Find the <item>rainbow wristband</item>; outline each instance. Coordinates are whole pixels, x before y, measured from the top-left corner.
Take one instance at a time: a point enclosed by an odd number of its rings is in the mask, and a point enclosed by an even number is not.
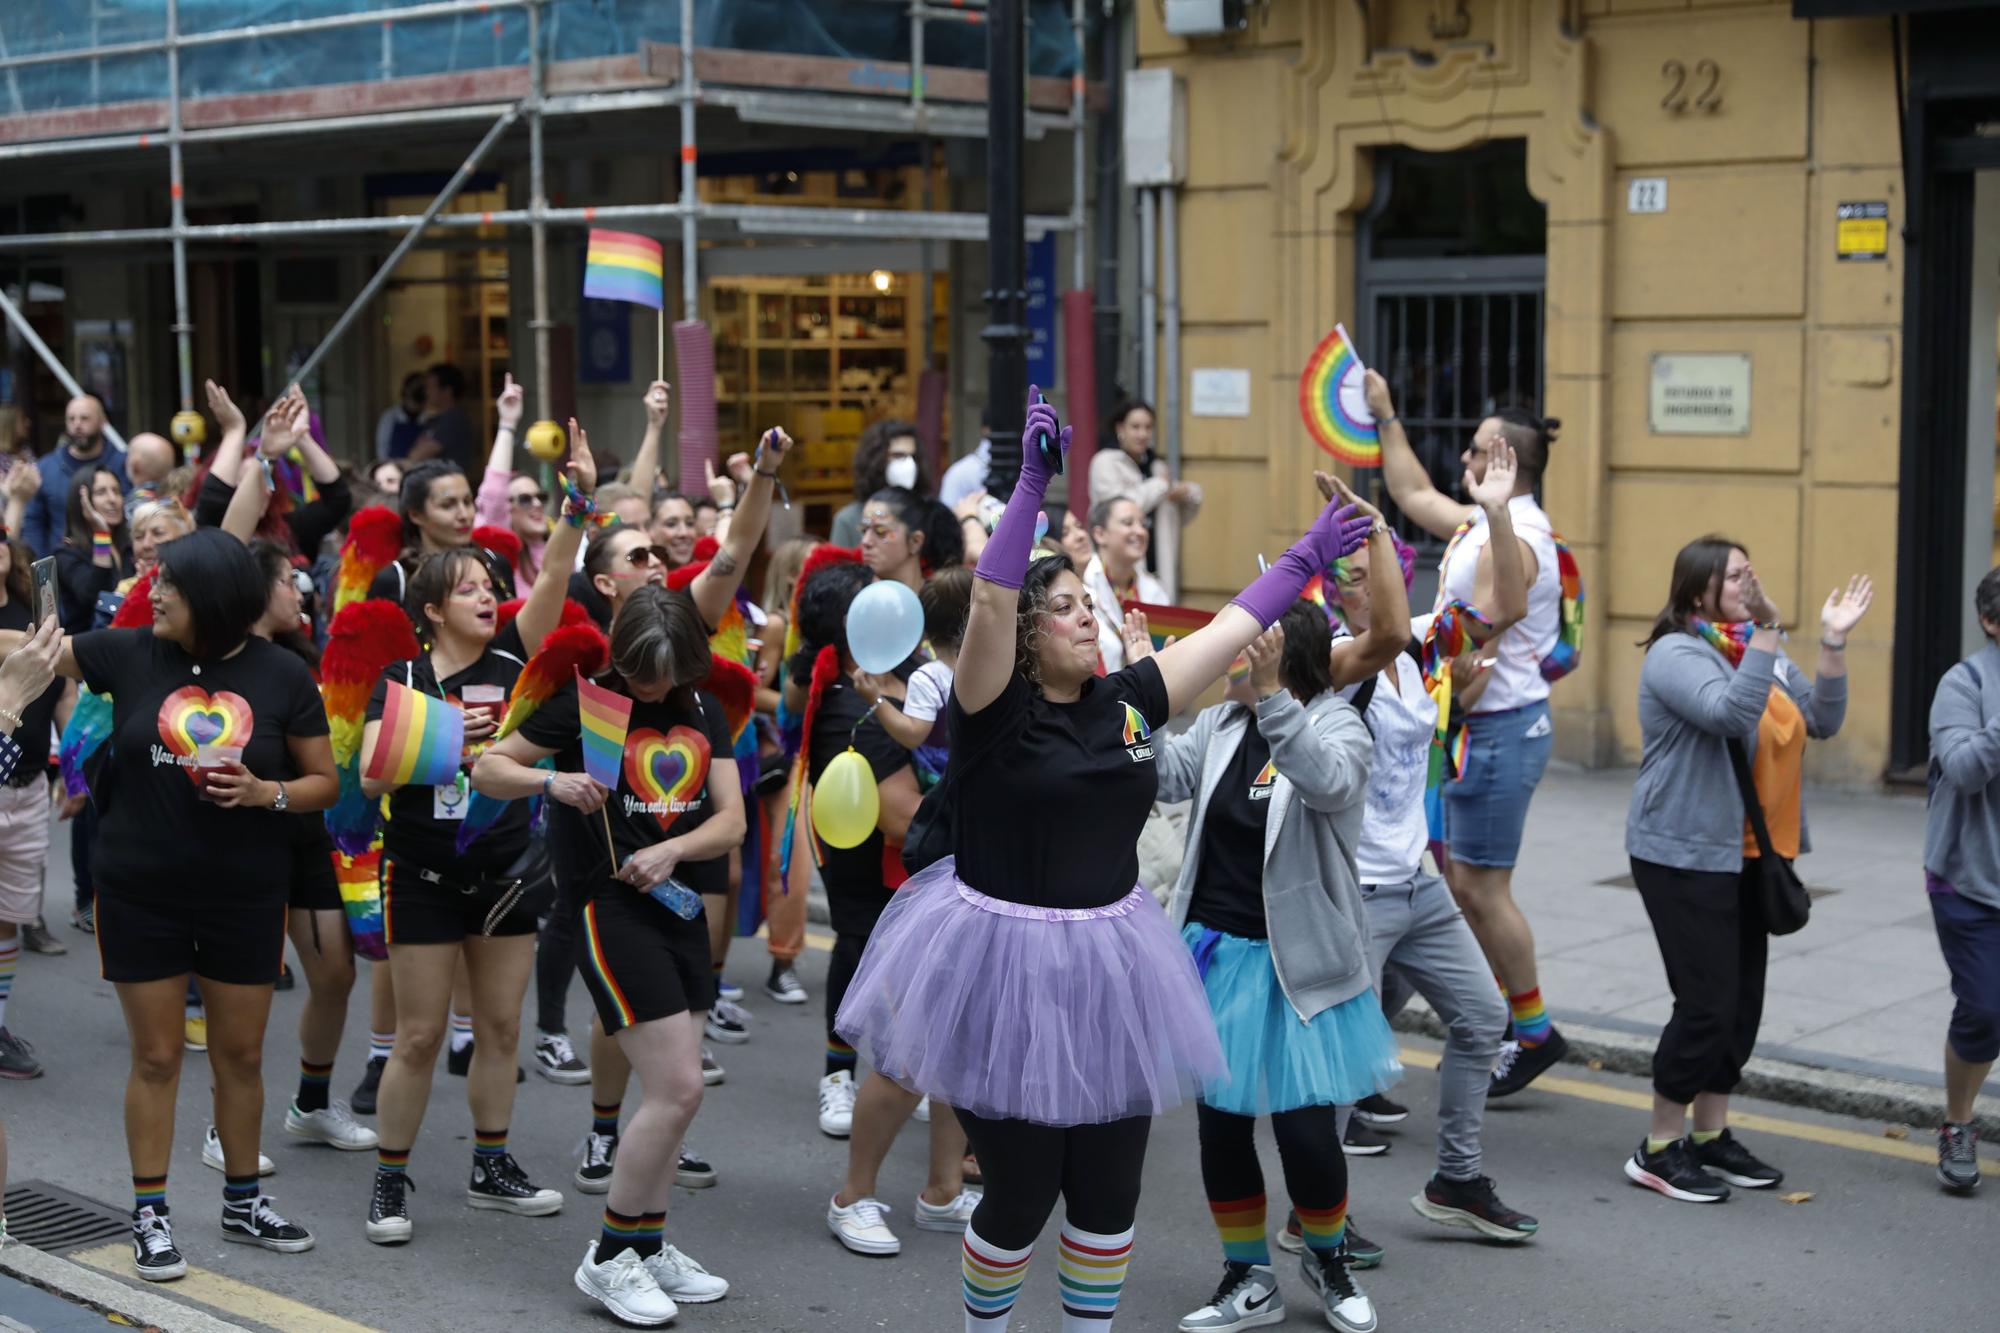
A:
[[[563,519],[579,529],[588,526],[607,526],[617,521],[616,514],[598,512],[592,497],[584,495],[579,491],[566,473],[557,472],[557,480],[564,494],[564,501],[561,511]]]
[[[93,558],[109,558],[113,556],[114,551],[111,534],[107,529],[98,528],[93,531]]]

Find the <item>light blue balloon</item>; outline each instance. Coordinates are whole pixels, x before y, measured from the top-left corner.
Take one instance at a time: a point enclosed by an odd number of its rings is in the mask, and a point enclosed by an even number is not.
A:
[[[886,674],[907,659],[920,643],[923,631],[923,613],[917,594],[899,581],[880,580],[862,589],[851,604],[846,623],[849,650],[860,668],[872,674]]]

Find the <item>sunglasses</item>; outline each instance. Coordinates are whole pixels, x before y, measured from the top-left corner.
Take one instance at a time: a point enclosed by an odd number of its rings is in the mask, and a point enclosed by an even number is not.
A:
[[[644,568],[657,561],[663,568],[671,568],[669,552],[664,546],[656,545],[634,547],[626,553],[626,560],[635,568]]]
[[[541,491],[516,494],[509,497],[510,503],[516,508],[528,508],[545,506],[547,498],[546,493]]]

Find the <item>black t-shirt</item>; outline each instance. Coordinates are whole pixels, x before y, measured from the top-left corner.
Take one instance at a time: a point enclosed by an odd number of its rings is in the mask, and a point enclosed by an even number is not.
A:
[[[721,705],[712,695],[696,690],[690,708],[675,704],[673,695],[658,703],[634,701],[617,788],[605,806],[618,866],[637,851],[696,830],[715,813],[710,765],[733,759],[733,740]],[[558,772],[583,772],[577,690],[571,682],[543,704],[520,728],[520,734],[533,745],[555,751]],[[564,850],[578,870],[576,882],[594,896],[636,892],[632,886],[613,879],[604,848],[605,815],[569,813],[578,816],[564,836]],[[727,853],[704,861],[681,861],[674,876],[699,893],[717,895],[727,893]],[[619,693],[630,693],[614,674],[598,682]]]
[[[867,761],[878,784],[911,765],[911,753],[895,741],[873,716],[861,723],[870,706],[846,678],[838,678],[827,686],[818,704],[809,743],[809,779],[816,783],[828,765],[851,745]],[[820,841],[821,876],[827,890],[832,923],[838,933],[868,933],[893,893],[884,881],[884,837],[878,827],[858,846],[842,850]],[[795,840],[806,835],[796,831]]]
[[[999,899],[1062,909],[1091,908],[1118,901],[1138,882],[1137,840],[1159,789],[1152,733],[1170,718],[1166,686],[1156,663],[1148,657],[1109,676],[1085,681],[1079,701],[1069,704],[1050,702],[1017,673],[995,701],[976,714],[966,715],[955,692],[949,707],[953,764],[967,763],[956,794],[957,872],[973,888]]]
[[[1277,775],[1266,742],[1252,717],[1234,756],[1224,771],[1204,814],[1202,843],[1188,919],[1238,937],[1263,940],[1267,933],[1262,886],[1268,808]]]
[[[264,809],[226,808],[199,799],[193,764],[199,743],[243,746],[243,765],[265,781],[286,781],[298,777],[286,738],[327,736],[328,724],[318,689],[302,659],[284,648],[253,636],[231,657],[198,662],[177,645],[145,628],[99,630],[74,637],[71,644],[87,686],[113,698],[112,755],[96,795],[103,817],[92,866],[97,891],[125,897],[213,905],[285,901],[293,816]]]
[[[462,769],[457,782],[448,786],[412,784],[396,789],[390,796],[389,819],[384,832],[384,850],[388,855],[443,874],[468,876],[502,872],[512,865],[526,848],[529,836],[528,801],[508,801],[498,820],[460,855],[455,846],[471,794]],[[516,622],[511,622],[496,635],[481,658],[471,666],[440,681],[428,655],[388,666],[375,684],[367,706],[366,721],[379,721],[383,714],[391,681],[458,705],[466,685],[494,685],[510,694],[527,658]]]
[[[22,753],[15,771],[17,776],[31,772],[44,774],[48,763],[53,715],[64,690],[64,680],[58,679],[22,710],[20,726],[12,734]],[[29,630],[34,618],[29,605],[18,598],[0,606],[0,630]]]

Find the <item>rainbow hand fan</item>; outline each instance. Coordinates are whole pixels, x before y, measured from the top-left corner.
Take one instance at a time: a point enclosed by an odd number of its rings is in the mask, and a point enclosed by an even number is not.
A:
[[[1366,403],[1364,387],[1365,369],[1343,326],[1336,324],[1335,329],[1323,339],[1307,362],[1299,382],[1299,406],[1304,423],[1320,447],[1335,459],[1356,467],[1379,467],[1381,462],[1379,439],[1374,418]]]

